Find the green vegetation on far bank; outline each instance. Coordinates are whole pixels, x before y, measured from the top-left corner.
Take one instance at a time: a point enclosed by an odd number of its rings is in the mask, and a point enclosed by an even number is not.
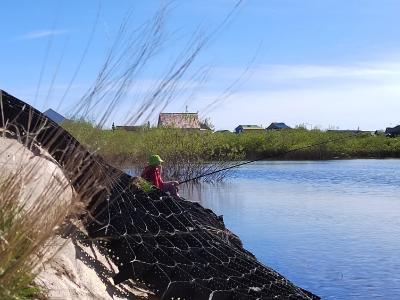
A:
[[[70,122],[64,124],[65,128],[82,143],[91,150],[97,152],[111,162],[118,165],[133,165],[145,162],[149,154],[156,152],[170,161],[202,162],[219,161],[248,160],[257,158],[307,160],[363,158],[395,158],[400,157],[400,138],[388,138],[382,135],[357,134],[300,129],[237,134],[231,133],[220,133],[166,129],[152,128],[140,131],[106,130],[95,128],[88,122]],[[288,151],[315,144],[320,145],[285,154]],[[324,143],[331,140],[334,142]]]

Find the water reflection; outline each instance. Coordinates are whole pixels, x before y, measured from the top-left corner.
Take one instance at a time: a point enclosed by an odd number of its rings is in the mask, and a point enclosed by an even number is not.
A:
[[[240,236],[246,248],[253,252],[259,260],[277,270],[297,284],[318,294],[325,299],[399,299],[400,291],[400,276],[398,272],[400,265],[400,222],[398,217],[400,209],[400,160],[349,160],[344,161],[310,162],[262,162],[242,167],[235,172],[229,181],[219,184],[204,184],[192,186],[183,186],[181,193],[184,197],[199,201],[219,214],[223,214],[226,225]]]

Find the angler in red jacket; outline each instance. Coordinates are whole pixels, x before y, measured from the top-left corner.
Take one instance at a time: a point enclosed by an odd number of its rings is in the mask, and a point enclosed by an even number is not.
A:
[[[151,155],[149,158],[148,164],[143,171],[141,177],[153,184],[154,186],[163,191],[168,193],[175,198],[179,199],[178,190],[178,182],[174,181],[164,182],[161,177],[161,173],[162,169],[161,163],[164,162],[159,155]]]

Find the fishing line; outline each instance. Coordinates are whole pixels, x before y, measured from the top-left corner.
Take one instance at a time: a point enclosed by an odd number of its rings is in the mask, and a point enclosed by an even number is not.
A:
[[[358,136],[364,132],[359,131],[353,135],[325,141],[305,146],[292,149],[283,152],[277,155],[265,156],[260,157],[255,159],[243,162],[227,167],[207,173],[198,176],[185,180],[179,182],[178,185],[192,181],[198,180],[199,179],[203,177],[209,176],[217,173],[235,168],[248,164],[269,158],[276,158],[294,152],[310,148],[327,144],[331,142],[333,142],[354,138]]]

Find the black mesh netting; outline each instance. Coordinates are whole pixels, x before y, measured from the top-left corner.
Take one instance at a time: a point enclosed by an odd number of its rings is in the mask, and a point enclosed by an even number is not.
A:
[[[194,202],[177,200],[159,191],[145,193],[132,184],[132,177],[106,164],[101,158],[86,151],[71,135],[30,106],[2,91],[0,123],[10,137],[17,137],[28,147],[38,145],[46,149],[61,166],[77,192],[88,205],[88,212],[83,221],[90,238],[96,239],[98,245],[118,267],[119,271],[114,277],[114,283],[118,284],[126,280],[133,280],[144,284],[162,299],[320,299],[316,296],[297,287],[273,270],[263,265],[249,252],[242,247],[240,240],[225,227],[222,221],[211,211]]]

